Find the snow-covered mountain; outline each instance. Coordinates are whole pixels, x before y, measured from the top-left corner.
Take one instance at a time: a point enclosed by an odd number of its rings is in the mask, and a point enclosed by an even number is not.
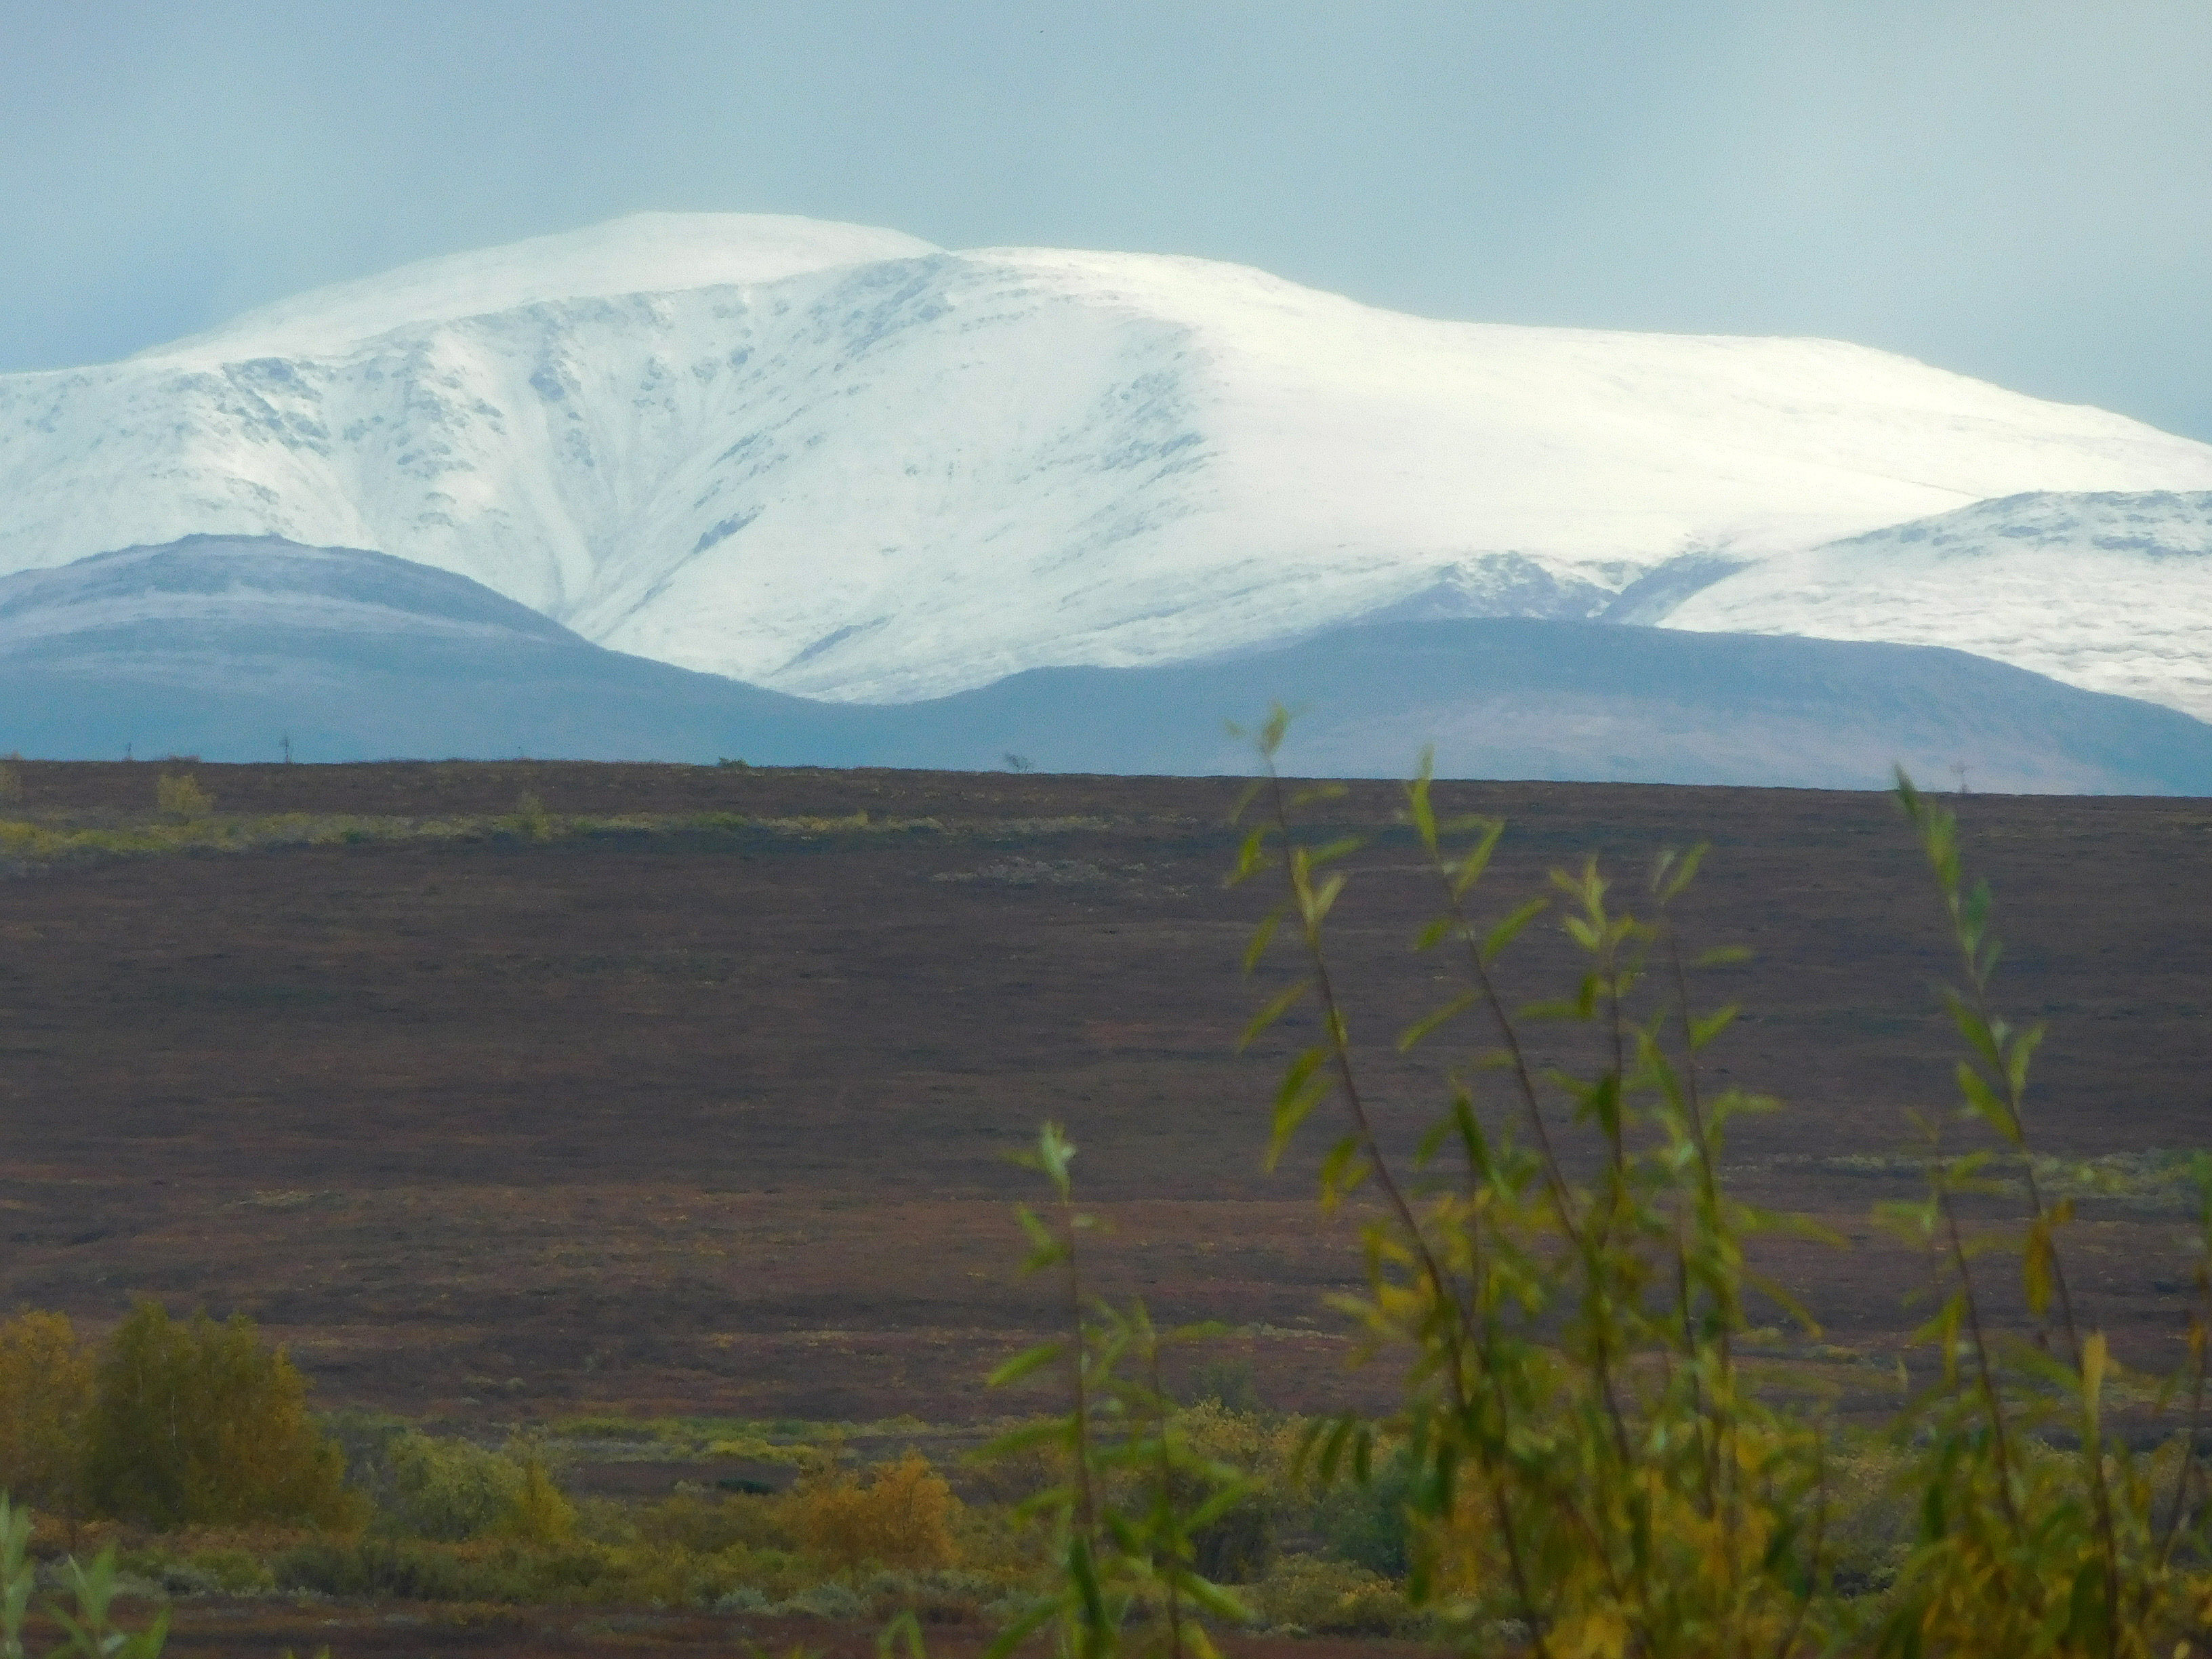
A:
[[[1739,566],[1710,564],[1673,595],[1637,618],[1681,629],[1946,645],[2023,667],[2078,687],[2154,701],[2212,721],[2212,491],[2146,493],[2022,494]]]
[[[2093,694],[1954,650],[1700,633],[1533,618],[1467,618],[1359,623],[1232,659],[1137,668],[1040,668],[944,698],[889,706],[810,701],[602,648],[466,578],[371,551],[198,536],[0,578],[0,750],[61,758],[192,753],[211,760],[274,760],[284,744],[301,760],[516,756],[993,769],[1012,750],[1052,771],[1249,772],[1253,754],[1224,731],[1228,718],[1251,722],[1276,698],[1302,708],[1284,758],[1290,768],[1340,775],[1402,775],[1431,744],[1442,775],[1880,787],[1895,761],[1941,786],[1961,766],[1978,789],[2212,793],[2212,726],[2140,701]]]
[[[815,697],[895,702],[981,685],[1035,665],[1162,664],[1279,643],[1360,617],[1593,616],[1659,566],[1768,558],[2020,492],[2212,491],[2212,449],[2096,410],[2047,404],[1886,354],[1827,341],[1655,336],[1437,322],[1381,312],[1241,268],[1193,259],[1023,249],[946,253],[890,232],[741,216],[646,216],[320,290],[119,364],[0,378],[0,573],[207,532],[374,549],[471,577],[605,646]]]

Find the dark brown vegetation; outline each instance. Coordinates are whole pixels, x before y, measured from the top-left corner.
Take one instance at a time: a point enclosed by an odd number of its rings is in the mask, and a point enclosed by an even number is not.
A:
[[[106,1327],[138,1295],[254,1315],[319,1384],[316,1401],[499,1421],[592,1411],[953,1421],[1004,1409],[975,1379],[1049,1320],[1047,1291],[1017,1280],[1007,1206],[1030,1179],[1002,1161],[1048,1116],[1069,1126],[1089,1206],[1112,1220],[1105,1289],[1143,1291],[1163,1318],[1209,1316],[1240,1327],[1267,1404],[1314,1410],[1362,1396],[1316,1291],[1357,1278],[1351,1230],[1317,1224],[1304,1171],[1259,1172],[1273,1068],[1231,1051],[1255,996],[1236,971],[1255,902],[1222,885],[1237,781],[513,764],[191,768],[219,813],[508,814],[528,791],[553,815],[734,813],[767,821],[870,814],[867,826],[668,828],[25,863],[0,888],[0,1231],[4,1296]],[[1700,937],[1747,942],[1758,960],[1717,978],[1748,1011],[1720,1056],[1725,1078],[1785,1095],[1790,1111],[1741,1124],[1729,1151],[1741,1196],[1818,1215],[1858,1248],[1789,1247],[1786,1265],[1835,1346],[1809,1358],[1869,1412],[1886,1411],[1922,1265],[1869,1224],[1875,1201],[1913,1194],[1905,1109],[1946,1108],[1950,1039],[1927,988],[1952,967],[1918,855],[1885,797],[1811,792],[1475,783],[1439,787],[1440,805],[1510,819],[1493,883],[1512,893],[1593,851],[1630,870],[1662,843],[1716,843],[1680,919]],[[2054,1029],[2039,1063],[2036,1138],[2045,1151],[2100,1160],[2124,1190],[2069,1237],[2078,1289],[2123,1357],[2161,1370],[2175,1360],[2184,1286],[2146,1153],[2212,1139],[2202,1034],[2212,985],[2212,805],[2191,801],[1970,797],[1957,801],[1968,844],[2003,902],[2005,1005]],[[1334,946],[1381,1038],[1436,965],[1405,949],[1431,898],[1410,844],[1386,837],[1358,860]],[[158,765],[22,763],[8,818],[102,824],[153,817]],[[1431,1115],[1435,1076],[1425,1060],[1376,1072],[1386,1116],[1410,1127]],[[1566,958],[1533,937],[1508,965],[1549,995]],[[1389,817],[1397,791],[1375,784],[1330,808],[1364,824]]]

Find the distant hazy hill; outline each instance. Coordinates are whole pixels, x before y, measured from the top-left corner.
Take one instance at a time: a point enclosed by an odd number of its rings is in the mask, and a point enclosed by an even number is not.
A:
[[[836,711],[592,646],[565,628],[465,578],[375,552],[301,546],[273,538],[195,537],[165,546],[128,550],[0,580],[0,750],[60,757],[197,752],[210,759],[270,759],[288,734],[301,759],[339,760],[401,756],[712,758],[719,733],[769,728],[808,741],[835,726]]]
[[[207,532],[372,548],[471,577],[606,646],[810,696],[882,701],[940,695],[1050,665],[1152,665],[1273,644],[1377,616],[1588,617],[1668,560],[1744,562],[2026,491],[2212,491],[2212,449],[2099,410],[2045,403],[1887,354],[1837,342],[1647,335],[1431,321],[1380,311],[1238,267],[1195,259],[1026,248],[947,252],[890,231],[747,216],[652,216],[425,264],[284,301],[204,335],[104,367],[0,377],[0,573]],[[1838,605],[1785,599],[1742,627],[1834,633]],[[2031,635],[2049,614],[1985,593],[1975,601]],[[1706,738],[1733,745],[1731,714]]]
[[[944,699],[887,707],[811,702],[606,650],[465,578],[375,553],[252,538],[198,538],[0,579],[0,750],[48,757],[193,753],[211,759],[273,759],[287,734],[301,760],[516,756],[992,769],[1012,753],[1049,770],[1194,773],[1249,770],[1249,751],[1224,732],[1224,719],[1257,720],[1277,698],[1303,710],[1285,763],[1309,773],[1401,775],[1431,742],[1445,775],[1878,787],[1898,759],[1929,781],[1993,790],[2212,793],[2212,727],[2142,702],[2082,692],[2036,675],[1948,650],[1514,619],[1398,621],[1347,628],[1237,658],[1146,669],[1042,668]]]

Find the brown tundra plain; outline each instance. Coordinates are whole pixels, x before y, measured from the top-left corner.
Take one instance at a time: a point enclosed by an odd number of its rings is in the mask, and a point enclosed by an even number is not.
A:
[[[251,1316],[291,1351],[325,1409],[362,1407],[480,1431],[595,1416],[844,1422],[948,1452],[1011,1405],[981,1377],[1053,1324],[1051,1287],[1021,1277],[1011,1206],[1037,1188],[1009,1159],[1048,1118],[1067,1127],[1085,1201],[1109,1224],[1094,1258],[1100,1289],[1230,1328],[1211,1360],[1246,1364],[1266,1407],[1307,1413],[1387,1402],[1395,1379],[1358,1368],[1327,1294],[1359,1281],[1357,1204],[1325,1223],[1312,1203],[1312,1147],[1263,1172],[1269,1098],[1298,1016],[1240,1056],[1237,1036],[1269,986],[1239,968],[1264,897],[1226,884],[1241,781],[516,763],[316,766],[16,763],[0,861],[0,1292],[102,1331],[138,1297]],[[1751,1202],[1811,1213],[1848,1243],[1765,1244],[1760,1266],[1796,1287],[1823,1328],[1815,1340],[1776,1320],[1771,1357],[1850,1419],[1888,1413],[1927,1265],[1869,1220],[1875,1204],[1917,1192],[1909,1112],[1948,1110],[1954,1037],[1931,990],[1954,962],[1923,864],[1892,801],[1875,793],[1523,783],[1450,783],[1438,804],[1509,822],[1479,902],[1497,912],[1595,854],[1632,898],[1661,847],[1712,843],[1680,920],[1698,943],[1747,945],[1751,961],[1711,971],[1704,996],[1746,1011],[1711,1054],[1715,1073],[1788,1103],[1732,1130],[1727,1173]],[[2184,800],[1952,796],[1971,861],[1997,891],[2000,1006],[2051,1025],[2030,1106],[2039,1149],[2077,1164],[2086,1214],[2067,1241],[2075,1292],[2124,1359],[2160,1371],[2178,1363],[2186,1285],[2162,1175],[2174,1150],[2212,1142],[2205,1023],[2212,992],[2212,803]],[[1384,1139],[1402,1145],[1443,1098],[1449,1045],[1398,1054],[1396,1030],[1437,995],[1442,965],[1410,950],[1434,894],[1388,783],[1359,783],[1319,811],[1328,823],[1373,830],[1332,924],[1355,1038],[1367,1050]],[[576,1489],[619,1493],[744,1472],[743,1462],[592,1463],[571,1469]],[[1539,922],[1500,964],[1511,995],[1553,995],[1573,967],[1558,929]],[[185,1620],[175,1650],[245,1651],[321,1638],[301,1623]],[[567,1616],[483,1626],[480,1651],[586,1650]],[[658,1650],[687,1650],[672,1613]]]

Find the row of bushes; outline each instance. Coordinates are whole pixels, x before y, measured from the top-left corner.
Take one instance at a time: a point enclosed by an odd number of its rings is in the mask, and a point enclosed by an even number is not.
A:
[[[657,1504],[570,1504],[536,1446],[489,1447],[426,1435],[398,1419],[349,1413],[319,1425],[306,1412],[304,1378],[245,1318],[175,1320],[152,1303],[140,1304],[96,1350],[58,1313],[26,1312],[0,1324],[0,1487],[70,1524],[116,1521],[170,1534],[123,1555],[125,1570],[173,1594],[311,1593],[437,1601],[641,1602],[854,1614],[884,1604],[937,1620],[968,1620],[1035,1595],[1043,1562],[1037,1530],[1019,1517],[1018,1504],[1060,1474],[1051,1454],[1009,1460],[995,1472],[1002,1502],[963,1506],[928,1462],[911,1454],[860,1475],[825,1456],[781,1497],[684,1495]],[[1213,1577],[1271,1585],[1258,1606],[1283,1602],[1283,1621],[1331,1628],[1374,1624],[1382,1576],[1403,1569],[1404,1528],[1389,1485],[1314,1504],[1291,1477],[1297,1425],[1206,1401],[1181,1413],[1189,1437],[1249,1476],[1249,1492],[1208,1525],[1199,1542],[1202,1565]],[[1275,1560],[1277,1530],[1286,1523],[1344,1542],[1358,1565]]]
[[[0,1324],[0,1486],[58,1516],[187,1530],[175,1548],[142,1550],[125,1564],[176,1594],[289,1590],[428,1600],[713,1602],[728,1596],[784,1607],[871,1570],[969,1575],[959,1601],[1002,1601],[1045,1565],[1038,1532],[1018,1520],[1018,1506],[1065,1476],[1065,1460],[1048,1446],[1005,1458],[978,1479],[985,1502],[963,1506],[927,1462],[912,1454],[859,1476],[824,1456],[782,1497],[686,1495],[651,1504],[570,1504],[540,1448],[526,1442],[499,1449],[426,1435],[398,1419],[349,1413],[320,1427],[304,1411],[304,1380],[245,1320],[179,1322],[145,1304],[94,1353],[59,1314],[27,1312]],[[1303,1423],[1223,1406],[1216,1396],[1175,1413],[1175,1432],[1204,1464],[1234,1472],[1238,1497],[1192,1534],[1193,1567],[1213,1582],[1253,1586],[1254,1609],[1272,1623],[1338,1630],[1403,1620],[1395,1589],[1412,1565],[1407,1504],[1416,1470],[1404,1454],[1378,1459],[1367,1480],[1316,1490],[1297,1468]],[[1877,1437],[1835,1448],[1830,1474],[1831,1547],[1838,1580],[1863,1592],[1893,1582],[1910,1550],[1917,1522],[1895,1487],[1903,1462]],[[2178,1444],[2156,1459],[2160,1483],[2171,1486]]]
[[[460,1546],[403,1538],[319,1536],[263,1553],[237,1547],[128,1551],[118,1557],[124,1573],[173,1595],[312,1594],[347,1600],[521,1605],[664,1606],[749,1614],[881,1623],[906,1613],[927,1626],[1001,1625],[1040,1600],[1044,1581],[1035,1569],[872,1568],[824,1576],[819,1564],[739,1547],[702,1555],[677,1546],[619,1546],[580,1540],[551,1547],[501,1540]],[[1426,1623],[1406,1601],[1401,1582],[1352,1564],[1308,1554],[1279,1559],[1244,1592],[1255,1622],[1278,1627],[1346,1634],[1413,1634]]]
[[[64,1315],[30,1311],[0,1323],[0,1489],[36,1508],[69,1516],[106,1516],[158,1527],[263,1524],[348,1528],[365,1518],[364,1500],[346,1486],[343,1454],[308,1414],[306,1382],[283,1351],[264,1346],[249,1319],[173,1321],[157,1303],[141,1302],[95,1352],[82,1341]]]

